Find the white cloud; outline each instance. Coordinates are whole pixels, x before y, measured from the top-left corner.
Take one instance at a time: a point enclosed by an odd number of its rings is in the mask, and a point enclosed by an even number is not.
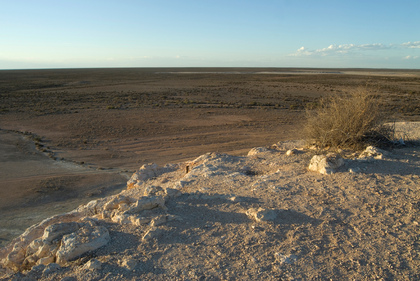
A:
[[[309,51],[304,47],[303,46],[297,50],[295,54],[292,54],[292,56],[299,56],[310,55],[313,53]]]
[[[391,45],[386,45],[379,43],[373,44],[364,44],[358,45],[354,44],[330,45],[324,48],[313,50],[309,50],[304,47],[299,48],[295,53],[291,54],[291,56],[308,56],[313,55],[324,56],[338,54],[345,54],[349,53],[353,51],[362,51],[375,50],[388,49],[392,47]]]
[[[417,42],[407,42],[400,45],[407,48],[420,48],[420,41],[415,41]]]
[[[419,59],[420,57],[418,56],[413,56],[409,55],[402,58],[406,60],[410,60]]]

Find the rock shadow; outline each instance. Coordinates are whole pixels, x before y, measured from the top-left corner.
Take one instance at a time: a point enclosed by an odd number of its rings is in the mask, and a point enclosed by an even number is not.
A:
[[[275,218],[268,221],[258,221],[246,214],[247,210],[251,208],[257,208],[262,207],[262,203],[256,198],[250,197],[236,197],[233,201],[224,195],[216,195],[196,194],[194,199],[189,196],[182,196],[174,200],[168,204],[169,209],[168,213],[176,218],[173,223],[170,222],[166,224],[172,228],[166,232],[171,236],[172,242],[185,244],[198,242],[202,234],[208,231],[212,233],[217,233],[223,230],[227,225],[231,230],[251,226],[251,224],[261,225],[265,224],[282,225],[288,228],[293,225],[302,224],[307,224],[318,225],[321,221],[296,211],[277,209],[272,210],[275,214]],[[169,239],[164,239],[159,242],[167,241],[169,244]]]

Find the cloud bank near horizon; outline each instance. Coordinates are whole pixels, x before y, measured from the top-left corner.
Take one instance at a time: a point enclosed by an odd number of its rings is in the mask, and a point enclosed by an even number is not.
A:
[[[319,49],[312,50],[307,48],[303,46],[289,56],[293,57],[314,56],[326,56],[343,55],[360,52],[369,51],[374,51],[392,49],[398,49],[402,50],[407,49],[420,49],[420,41],[413,42],[408,42],[400,44],[384,44],[380,43],[366,44],[344,44],[338,45],[332,44],[327,47]],[[407,55],[402,57],[404,59],[416,59],[420,58],[420,56]]]

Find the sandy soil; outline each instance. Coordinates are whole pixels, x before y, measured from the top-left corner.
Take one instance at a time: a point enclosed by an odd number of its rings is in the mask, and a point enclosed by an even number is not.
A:
[[[349,70],[338,73],[327,71],[312,73],[260,73],[273,70],[240,70],[228,75],[225,69],[198,74],[196,69],[175,73],[181,70],[147,70],[124,69],[118,70],[1,71],[0,139],[1,143],[0,180],[1,199],[0,242],[4,245],[27,227],[53,214],[69,211],[81,204],[122,190],[129,175],[144,163],[153,162],[160,164],[182,162],[207,152],[224,152],[234,155],[245,155],[250,148],[302,137],[301,127],[304,120],[304,108],[316,105],[318,97],[344,92],[359,85],[367,85],[378,92],[378,100],[391,121],[418,121],[420,112],[420,85],[418,72]],[[145,262],[147,270],[142,267],[142,277],[146,279],[173,277],[210,280],[231,279],[249,265],[229,261],[238,258],[250,240],[259,253],[248,257],[252,261],[258,261],[251,271],[244,271],[242,279],[286,277],[321,279],[325,276],[341,276],[359,279],[386,278],[410,279],[418,268],[416,261],[418,246],[412,237],[417,230],[414,217],[418,200],[415,190],[418,185],[418,151],[412,147],[396,153],[390,162],[376,162],[361,175],[340,174],[327,178],[305,173],[309,153],[290,158],[272,159],[255,164],[267,174],[266,165],[284,166],[285,177],[276,179],[280,186],[292,186],[274,197],[265,191],[255,195],[245,187],[228,191],[235,195],[250,198],[245,205],[261,205],[297,212],[297,222],[256,226],[240,215],[229,218],[229,214],[238,213],[237,207],[215,201],[190,204],[186,195],[184,204],[191,205],[185,214],[198,212],[206,203],[223,218],[199,220],[189,217],[195,227],[182,230],[192,233],[184,249],[177,244],[171,245],[169,240],[162,244],[143,245],[135,240],[145,230],[114,231],[115,237],[125,237],[134,244],[128,244],[117,250]],[[155,263],[162,267],[164,256],[170,249],[174,253],[167,258],[175,260],[180,253],[185,261],[179,267],[199,267],[193,260],[198,256],[214,260],[214,272],[208,275],[209,268],[190,270],[161,271],[152,269]],[[306,257],[298,267],[275,273],[273,251],[269,250]],[[218,260],[206,246],[203,251],[195,244],[219,235],[230,238],[218,252],[231,254]],[[370,225],[361,222],[373,216],[372,224],[382,223],[378,229],[369,228],[358,233],[359,240],[354,253],[347,248],[333,249],[356,235],[349,225],[354,223],[359,230]],[[387,254],[378,254],[389,241],[397,245],[403,239],[411,256],[395,265],[399,247]],[[396,236],[391,224],[403,225],[406,240]],[[393,270],[384,271],[381,259],[392,262]],[[226,187],[221,186],[210,193],[228,194]],[[140,247],[147,259],[130,253]],[[366,237],[381,237],[372,246]],[[306,262],[312,259],[317,261],[310,270]],[[336,271],[332,269],[337,260],[343,263]],[[198,185],[196,190],[185,190],[186,194],[202,191]],[[116,270],[130,279],[134,274]],[[118,257],[110,261],[111,268],[118,263]],[[203,223],[208,220],[211,224],[209,232]],[[390,214],[377,214],[391,207]],[[322,212],[332,204],[332,212]],[[362,185],[373,185],[367,192]],[[370,256],[362,258],[357,251]],[[76,274],[73,267],[67,275]],[[217,239],[210,243],[217,248]],[[387,166],[385,173],[378,168]],[[333,224],[332,220],[346,221]],[[306,273],[298,274],[296,268]]]

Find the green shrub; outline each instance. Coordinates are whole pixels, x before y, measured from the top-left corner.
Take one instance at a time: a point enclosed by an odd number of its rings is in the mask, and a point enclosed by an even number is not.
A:
[[[379,145],[383,143],[389,142],[389,131],[384,127],[378,104],[372,95],[365,88],[359,88],[349,94],[334,95],[327,99],[322,99],[318,107],[313,110],[307,110],[307,122],[305,128],[306,138],[321,148],[331,147],[340,148],[349,148],[358,149],[367,144]]]

